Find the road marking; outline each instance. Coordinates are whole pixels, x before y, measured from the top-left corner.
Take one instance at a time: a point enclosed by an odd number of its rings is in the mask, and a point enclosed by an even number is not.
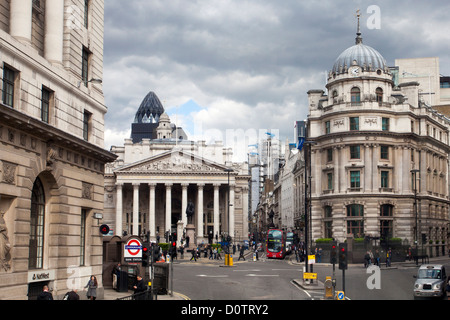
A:
[[[279,275],[263,275],[253,274],[249,274],[245,276],[254,277],[279,277]]]
[[[256,269],[249,269],[245,270],[232,270],[235,272],[259,272],[262,270]]]
[[[197,275],[198,277],[202,277],[217,278],[224,278],[229,276],[227,275]]]

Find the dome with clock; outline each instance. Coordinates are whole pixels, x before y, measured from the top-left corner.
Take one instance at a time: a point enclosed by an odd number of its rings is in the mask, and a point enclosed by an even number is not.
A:
[[[353,66],[359,66],[364,71],[375,71],[379,70],[386,71],[388,67],[387,66],[386,61],[380,53],[376,50],[369,46],[363,44],[360,29],[359,20],[358,16],[358,28],[356,40],[356,44],[342,52],[336,60],[333,66],[331,73],[336,75],[348,72],[346,71]]]

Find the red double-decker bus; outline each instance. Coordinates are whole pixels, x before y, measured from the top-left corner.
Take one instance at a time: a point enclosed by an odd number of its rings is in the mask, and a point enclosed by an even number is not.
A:
[[[286,244],[286,234],[283,230],[277,229],[269,229],[267,236],[266,250],[266,254],[268,258],[273,258],[284,259],[286,252],[285,248]]]

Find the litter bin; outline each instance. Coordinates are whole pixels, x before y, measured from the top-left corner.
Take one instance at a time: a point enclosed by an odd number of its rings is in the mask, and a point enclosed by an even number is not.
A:
[[[120,270],[119,275],[117,282],[117,291],[120,292],[127,292],[128,290],[128,273],[125,271],[121,271]]]
[[[169,281],[169,265],[171,264],[165,263],[157,263],[155,264],[154,265],[154,277],[152,285],[154,290],[157,294],[167,294],[169,286],[168,287]]]

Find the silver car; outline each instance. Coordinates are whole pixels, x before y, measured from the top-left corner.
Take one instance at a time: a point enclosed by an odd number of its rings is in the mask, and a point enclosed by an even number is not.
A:
[[[445,267],[442,265],[437,265],[428,264],[420,266],[417,276],[414,276],[416,279],[414,286],[414,298],[416,299],[422,297],[444,297],[446,294],[446,276]]]

